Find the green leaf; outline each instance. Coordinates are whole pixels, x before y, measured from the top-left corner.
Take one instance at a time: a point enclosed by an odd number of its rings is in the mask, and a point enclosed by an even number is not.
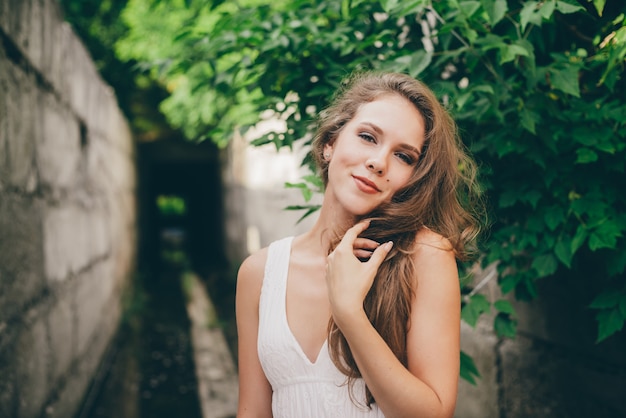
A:
[[[489,17],[490,23],[492,27],[496,25],[506,14],[508,10],[507,0],[481,0],[482,7],[487,13]]]
[[[285,207],[284,210],[289,210],[293,211],[298,210],[306,210],[305,214],[304,214],[298,219],[296,223],[299,223],[304,219],[314,213],[320,209],[321,205],[292,205]]]
[[[602,310],[595,316],[598,323],[598,335],[596,343],[599,343],[622,329],[625,321],[625,317],[621,313],[619,309],[605,309],[607,310]]]
[[[542,17],[543,19],[548,20],[550,19],[555,9],[556,5],[556,4],[555,0],[549,0],[547,1],[546,1],[541,5],[539,9],[539,13]]]
[[[512,44],[501,47],[500,54],[500,65],[514,60],[518,56],[529,56],[529,51],[524,47],[520,45],[516,44]]]
[[[618,238],[622,236],[621,230],[617,224],[610,220],[604,220],[592,231],[589,237],[589,248],[593,251],[603,248],[616,248]]]
[[[565,241],[560,239],[557,243],[555,247],[555,254],[562,263],[569,268],[571,268],[571,261],[573,255],[571,249],[571,243]]]
[[[563,223],[565,219],[565,212],[559,206],[553,205],[546,209],[546,211],[544,215],[544,219],[546,224],[551,231],[555,231],[557,227]]]
[[[480,377],[479,372],[472,357],[461,351],[460,354],[460,376],[471,384],[476,385],[477,383],[475,377]]]
[[[626,271],[626,257],[623,256],[623,254],[616,252],[612,252],[608,257],[608,259],[606,263],[607,273],[610,277],[620,275]]]
[[[429,4],[429,0],[405,0],[401,1],[394,1],[388,3],[394,3],[387,6],[387,7],[392,6],[387,12],[391,15],[399,17],[405,16],[409,14],[413,14],[422,12]]]
[[[498,203],[500,208],[505,208],[513,206],[520,198],[519,193],[521,193],[517,190],[505,190],[500,196],[499,201]]]
[[[541,25],[541,15],[537,11],[537,7],[539,3],[536,1],[526,1],[520,13],[520,23],[522,31],[524,31],[529,23],[539,26]]]
[[[467,17],[471,17],[480,7],[480,2],[478,1],[463,1],[459,3],[459,11]]]
[[[568,14],[578,12],[576,11],[586,10],[582,6],[578,4],[574,4],[567,1],[560,0],[556,0],[556,9],[560,12],[564,14]]]
[[[606,1],[607,0],[593,0],[593,3],[597,11],[599,16],[602,16]]]
[[[588,236],[588,232],[584,226],[580,225],[577,229],[577,231],[571,243],[571,251],[572,255],[575,254],[580,247],[584,242]]]
[[[515,311],[513,307],[509,301],[508,300],[500,299],[494,303],[494,308],[495,308],[499,311],[510,315],[515,316]]]
[[[302,195],[306,202],[308,202],[312,197],[313,193],[312,191],[307,184],[303,183],[292,183],[286,182],[284,186],[287,188],[297,188],[301,190]]]
[[[316,174],[310,174],[312,175],[307,175],[303,176],[303,179],[315,187],[319,188],[323,187],[323,182],[320,176]]]
[[[385,12],[390,13],[393,9],[397,7],[400,1],[398,0],[380,0],[381,7],[382,7]]]
[[[463,320],[471,326],[475,327],[478,320],[481,314],[485,313],[490,311],[490,304],[484,295],[480,294],[473,294],[469,299],[463,307],[461,312],[461,316]]]
[[[409,73],[412,77],[417,78],[430,64],[432,60],[432,53],[424,50],[419,50],[412,54],[408,68]]]
[[[549,71],[552,87],[565,93],[576,97],[580,97],[579,78],[579,67],[571,65],[563,68],[551,68]]]
[[[507,294],[508,293],[517,287],[522,278],[518,275],[509,275],[500,279],[500,282],[499,282],[501,290],[503,294]]]
[[[496,333],[499,337],[503,337],[514,338],[516,334],[517,321],[512,319],[508,314],[504,313],[499,313],[494,320],[494,329]]]
[[[557,269],[558,265],[557,261],[552,254],[547,254],[536,257],[532,262],[531,267],[535,269],[538,273],[538,277],[544,277],[552,275]]]
[[[620,292],[616,291],[605,291],[596,296],[593,300],[589,305],[590,308],[598,309],[602,309],[613,308],[618,306],[624,297]]]
[[[586,164],[594,162],[598,160],[598,154],[594,151],[588,148],[580,148],[576,150],[577,158],[575,162],[577,164]]]
[[[526,108],[522,108],[520,115],[520,122],[523,128],[533,134],[536,134],[536,129],[535,131],[536,123],[540,120],[540,116],[534,112],[531,111]]]

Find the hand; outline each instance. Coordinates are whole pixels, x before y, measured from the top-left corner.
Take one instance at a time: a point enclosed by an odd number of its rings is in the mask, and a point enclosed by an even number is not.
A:
[[[370,239],[357,237],[354,242],[353,248],[353,252],[356,257],[361,261],[365,261],[369,260],[374,250],[380,246],[380,243]]]
[[[360,261],[357,254],[357,241],[363,244],[370,240],[356,238],[369,226],[369,221],[362,221],[350,228],[333,252],[328,256],[326,277],[332,313],[336,323],[340,326],[341,319],[357,313],[363,313],[363,302],[372,284],[379,267],[391,249],[393,242],[388,242],[382,245],[377,244],[368,260],[364,262]]]

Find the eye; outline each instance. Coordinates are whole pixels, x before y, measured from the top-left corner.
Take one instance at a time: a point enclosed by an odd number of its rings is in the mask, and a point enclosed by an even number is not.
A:
[[[416,157],[415,159],[412,155],[405,153],[399,152],[395,154],[399,159],[408,165],[413,165],[416,161]]]
[[[373,143],[376,143],[376,138],[372,135],[366,132],[362,132],[357,135],[365,141]]]

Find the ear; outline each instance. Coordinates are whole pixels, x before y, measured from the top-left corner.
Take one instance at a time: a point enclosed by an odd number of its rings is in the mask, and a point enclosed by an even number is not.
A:
[[[333,150],[333,146],[330,144],[328,143],[324,145],[323,152],[323,156],[325,161],[330,161],[331,156],[332,158]]]

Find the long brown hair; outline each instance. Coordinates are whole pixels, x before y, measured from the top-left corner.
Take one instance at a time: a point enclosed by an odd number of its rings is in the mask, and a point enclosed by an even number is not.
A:
[[[409,326],[411,303],[414,296],[416,270],[411,257],[417,232],[426,227],[449,240],[457,258],[461,260],[467,259],[475,250],[474,244],[479,231],[480,198],[476,181],[476,165],[468,155],[458,136],[456,125],[429,87],[405,74],[365,72],[353,74],[345,80],[330,106],[320,113],[317,132],[312,145],[312,152],[325,186],[328,181],[328,163],[323,156],[324,146],[334,142],[345,125],[352,119],[363,104],[371,102],[384,95],[397,94],[411,102],[423,117],[425,125],[425,141],[419,161],[408,184],[396,193],[390,201],[363,217],[372,220],[369,228],[361,235],[379,242],[394,241],[394,247],[380,267],[364,303],[364,309],[370,321],[401,363],[407,367],[406,337]],[[331,318],[329,325],[328,343],[331,358],[338,369],[347,376],[351,397],[354,382],[361,374],[345,338]],[[368,407],[374,401],[371,392],[366,387],[366,399]]]

